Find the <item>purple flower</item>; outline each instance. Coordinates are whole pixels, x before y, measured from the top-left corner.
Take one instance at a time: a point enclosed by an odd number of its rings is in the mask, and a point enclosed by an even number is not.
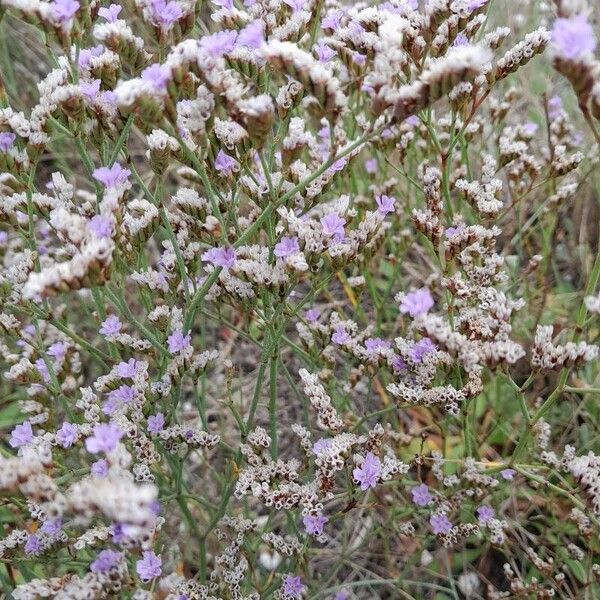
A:
[[[447,238],[449,238],[460,232],[464,230],[464,226],[462,225],[456,225],[458,226],[454,226],[446,228],[444,234]]]
[[[142,582],[147,582],[161,575],[162,571],[161,567],[162,560],[159,554],[158,556],[152,551],[143,551],[143,558],[136,562],[136,571]]]
[[[49,382],[51,378],[48,368],[43,358],[39,358],[34,363],[37,370],[40,375],[45,383]]]
[[[263,22],[259,19],[258,19],[248,24],[248,25],[239,31],[235,44],[239,47],[242,46],[252,49],[258,49],[262,47],[264,43],[264,31]]]
[[[116,425],[112,423],[99,423],[94,426],[93,435],[87,438],[85,442],[86,448],[90,453],[96,454],[100,452],[109,453],[113,451],[122,437],[124,436],[124,432]]]
[[[109,217],[102,215],[96,215],[92,217],[88,223],[88,227],[94,236],[101,239],[111,237],[113,230],[113,226],[112,221]]]
[[[550,118],[555,119],[559,117],[561,113],[563,108],[563,104],[562,99],[558,96],[552,96],[548,101],[548,113]]]
[[[56,359],[62,359],[65,357],[68,346],[62,342],[57,342],[51,345],[50,345],[47,351],[47,354],[54,357]]]
[[[473,11],[484,6],[487,2],[487,0],[471,0],[468,6],[468,10]]]
[[[236,258],[236,254],[234,249],[230,247],[226,248],[213,248],[203,253],[201,257],[204,262],[208,262],[216,266],[228,269],[234,266]]]
[[[173,1],[167,3],[165,0],[152,0],[152,5],[154,12],[154,14],[157,24],[166,27],[164,28],[169,28],[182,16],[183,12],[181,8],[177,2]]]
[[[419,125],[420,121],[419,117],[415,115],[410,115],[405,121],[408,125],[415,126],[415,127]]]
[[[0,152],[7,153],[16,139],[16,134],[9,132],[0,132]]]
[[[434,302],[429,289],[423,288],[406,294],[402,300],[400,306],[400,312],[404,314],[408,313],[412,317],[427,313],[433,306]]]
[[[556,19],[552,32],[552,40],[555,53],[561,57],[566,59],[573,60],[585,55],[591,55],[594,51],[596,47],[596,41],[593,27],[590,24],[584,14],[578,14],[567,18],[560,18]]]
[[[234,6],[233,4],[233,0],[211,0],[211,1],[214,5],[228,10],[232,10]]]
[[[317,455],[329,449],[332,445],[332,440],[327,438],[322,438],[313,444],[312,450],[313,454]]]
[[[426,506],[433,501],[433,496],[430,494],[428,486],[425,484],[420,484],[411,490],[412,499],[415,504],[422,507]]]
[[[155,63],[142,71],[141,75],[141,79],[151,84],[155,91],[160,92],[166,91],[168,82],[170,81],[171,75],[170,69],[166,66]]]
[[[293,13],[300,12],[298,11],[304,10],[305,6],[305,0],[283,0],[285,4],[292,8]]]
[[[516,474],[516,470],[509,468],[508,468],[501,471],[500,474],[502,478],[509,481],[513,479]]]
[[[26,421],[21,424],[15,426],[11,433],[11,436],[9,440],[9,445],[13,448],[18,448],[28,444],[34,439],[32,427],[30,421]]]
[[[133,379],[136,375],[138,362],[134,359],[129,359],[128,362],[120,362],[117,367],[117,375],[122,378],[128,378]]]
[[[89,102],[93,102],[99,92],[101,83],[100,79],[95,79],[90,82],[82,82],[78,85],[81,92],[85,99]]]
[[[290,256],[299,252],[300,251],[298,239],[297,237],[284,237],[274,246],[274,253],[276,257],[284,258]]]
[[[173,332],[167,339],[169,351],[173,354],[179,352],[183,352],[191,347],[191,335],[189,334],[184,335],[182,330],[178,329]]]
[[[135,391],[133,387],[126,385],[122,385],[108,394],[108,400],[103,405],[102,409],[105,414],[111,415],[121,406],[125,404],[129,404],[135,396]]]
[[[35,534],[30,534],[28,538],[24,548],[26,555],[30,556],[40,554],[43,548],[38,536]]]
[[[477,510],[478,519],[480,523],[484,524],[489,523],[493,519],[495,515],[495,511],[490,507],[486,505],[481,505]]]
[[[51,4],[54,17],[62,24],[66,23],[71,20],[80,7],[80,3],[76,0],[54,0]]]
[[[343,326],[339,325],[335,330],[331,338],[334,343],[338,345],[342,345],[350,342],[351,338],[350,336]]]
[[[389,349],[391,345],[389,341],[378,338],[369,338],[365,340],[365,346],[367,351],[371,353],[375,352],[379,350],[384,350]]]
[[[432,528],[434,534],[444,534],[449,532],[452,528],[452,524],[448,518],[445,514],[435,514],[430,516],[430,524]]]
[[[396,201],[394,197],[391,197],[386,195],[376,196],[376,202],[378,206],[378,212],[384,217],[389,213],[394,213],[394,206]]]
[[[343,590],[342,590],[338,592],[337,592],[333,600],[349,600],[350,597],[347,591]]]
[[[225,176],[228,176],[238,169],[238,164],[236,160],[221,150],[218,153],[214,163],[214,168],[220,173]]]
[[[57,518],[55,519],[47,519],[42,525],[40,529],[42,532],[49,536],[54,537],[58,535],[61,532],[62,522],[61,518]]]
[[[310,535],[322,535],[324,526],[328,521],[328,517],[321,515],[305,515],[303,518],[303,524],[307,533]]]
[[[342,171],[347,163],[347,159],[345,158],[341,158],[337,160],[331,165],[331,166],[329,170],[333,172],[338,172]]]
[[[64,422],[61,428],[57,431],[56,435],[56,439],[59,445],[60,445],[64,448],[68,448],[71,447],[75,440],[78,431],[76,426],[68,422]]]
[[[91,572],[98,573],[104,573],[109,571],[117,565],[121,559],[121,553],[113,550],[108,549],[100,552],[94,561],[91,563],[90,568]]]
[[[107,188],[111,188],[125,183],[131,172],[129,169],[124,169],[118,162],[109,167],[101,167],[94,170],[93,177]]]
[[[8,241],[8,233],[5,231],[0,231],[0,246],[5,246]]]
[[[105,459],[101,459],[91,464],[91,474],[99,478],[105,478],[108,474],[108,463]]]
[[[521,128],[524,135],[530,136],[534,136],[538,129],[538,125],[535,123],[530,121],[530,122],[525,123]]]
[[[375,488],[381,471],[381,460],[369,451],[365,457],[361,467],[358,467],[353,470],[353,476],[355,481],[360,484],[361,490],[365,491],[369,489],[370,487]]]
[[[117,316],[111,315],[103,321],[99,330],[99,333],[105,336],[112,336],[118,334],[122,328],[122,324]]]
[[[320,315],[320,311],[317,309],[313,308],[308,310],[305,313],[305,317],[307,321],[311,323],[315,323],[318,319]]]
[[[397,355],[392,359],[392,367],[396,373],[399,373],[407,370],[407,366],[405,362],[401,356]]]
[[[110,23],[114,23],[117,19],[122,9],[122,6],[117,4],[112,4],[107,8],[102,6],[98,11],[98,15],[103,18]]]
[[[78,63],[81,68],[86,69],[89,67],[90,62],[92,58],[100,56],[104,51],[104,47],[101,45],[94,46],[96,47],[82,49],[79,54]],[[104,10],[101,7],[100,11]]]
[[[344,15],[344,11],[340,10],[337,10],[330,13],[323,18],[321,22],[321,28],[326,29],[337,30],[340,26],[341,20]]]
[[[200,41],[200,47],[204,49],[209,55],[215,58],[221,57],[234,49],[236,42],[237,32],[232,30],[225,30],[223,31],[219,31],[210,35],[202,37]]]
[[[158,434],[163,430],[165,422],[165,416],[161,413],[157,413],[156,415],[152,415],[148,417],[147,422],[147,429],[149,433]]]
[[[356,64],[361,66],[365,64],[367,59],[366,55],[364,55],[358,52],[354,52],[352,55],[352,59]]]
[[[321,42],[312,47],[315,51],[320,62],[326,63],[330,60],[338,53],[325,43]]]
[[[462,47],[467,46],[469,45],[469,41],[467,37],[462,33],[459,33],[456,37],[452,45],[454,47]]]
[[[305,589],[300,577],[296,576],[286,575],[283,579],[282,591],[285,596],[296,599],[301,597],[301,595]]]
[[[337,213],[333,212],[320,219],[324,234],[333,238],[337,242],[341,242],[344,238],[345,233],[344,231],[345,219],[341,218]]]
[[[421,363],[424,357],[437,349],[436,345],[430,340],[431,339],[427,337],[422,339],[418,342],[413,345],[410,350],[409,355],[411,359],[414,363]]]
[[[369,174],[373,174],[377,172],[378,164],[376,159],[366,159],[364,163],[364,167],[367,173]]]

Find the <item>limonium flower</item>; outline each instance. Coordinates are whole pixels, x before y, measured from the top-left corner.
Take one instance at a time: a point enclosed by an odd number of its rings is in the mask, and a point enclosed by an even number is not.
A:
[[[355,481],[360,484],[360,489],[364,491],[376,487],[381,469],[381,460],[369,451],[363,461],[362,465],[353,469],[353,476]]]
[[[90,453],[95,454],[102,452],[109,453],[113,451],[122,437],[124,436],[124,432],[119,427],[113,423],[99,423],[94,426],[92,436],[88,437],[85,442],[86,448]]]
[[[211,0],[211,3],[220,8],[223,8],[227,10],[232,10],[234,6],[233,1],[234,0]]]
[[[376,196],[376,202],[378,207],[378,211],[381,215],[385,217],[389,213],[394,213],[395,198],[386,195]]]
[[[138,560],[136,563],[136,571],[138,575],[143,582],[147,582],[161,575],[162,571],[161,567],[162,565],[162,560],[160,555],[156,555],[153,551],[144,551],[142,559]]]
[[[345,12],[341,10],[336,10],[338,11],[333,11],[328,14],[322,19],[321,24],[322,29],[328,29],[335,30],[339,28],[341,23],[341,20]]]
[[[313,454],[317,455],[322,452],[328,450],[332,445],[332,440],[327,438],[322,438],[318,440],[313,444],[312,449]]]
[[[152,6],[156,23],[166,29],[170,28],[183,14],[181,6],[176,1],[165,2],[165,0],[152,0]]]
[[[422,507],[426,506],[433,501],[433,497],[429,491],[429,487],[425,484],[421,484],[411,489],[412,500],[415,504]]]
[[[135,396],[135,391],[131,386],[125,385],[121,385],[116,389],[111,391],[108,395],[108,400],[104,403],[102,408],[104,413],[108,415],[111,415],[120,407],[131,402]]]
[[[141,79],[149,83],[156,92],[165,92],[171,77],[171,73],[169,68],[163,65],[158,64],[154,64],[142,70]]]
[[[351,337],[350,336],[343,326],[339,325],[335,330],[333,334],[331,339],[335,344],[342,345],[347,343],[351,341]]]
[[[157,413],[157,414],[149,416],[147,422],[147,428],[149,433],[159,434],[163,430],[165,422],[165,416],[161,413]]]
[[[24,550],[26,555],[30,556],[34,556],[40,554],[43,549],[39,536],[35,534],[29,535],[25,544]]]
[[[320,62],[326,63],[338,53],[334,50],[324,42],[320,42],[314,46],[314,49]]]
[[[236,160],[221,150],[217,154],[214,164],[215,169],[221,174],[225,176],[231,175],[236,169],[237,171],[238,164]]]
[[[495,515],[495,511],[490,507],[486,505],[481,505],[483,506],[478,507],[477,511],[478,519],[480,523],[485,524],[489,522],[493,519]]]
[[[305,515],[303,518],[303,524],[307,533],[310,535],[322,535],[324,526],[328,521],[328,517],[321,515]]]
[[[230,248],[212,248],[201,255],[202,261],[211,263],[216,266],[228,269],[234,266],[236,258],[235,249],[228,247]]]
[[[433,514],[430,518],[430,523],[432,530],[434,534],[445,534],[449,532],[452,528],[452,524],[448,518],[445,514]]]
[[[501,471],[500,474],[504,480],[512,480],[516,474],[516,470],[509,468],[508,468]]]
[[[131,171],[122,167],[119,163],[115,163],[110,167],[101,167],[94,170],[93,175],[94,178],[108,188],[115,187],[126,182],[130,174],[131,176]]]
[[[18,448],[26,445],[33,440],[33,432],[31,424],[29,421],[26,421],[21,424],[15,426],[11,433],[11,436],[9,440],[9,445],[13,448]]]
[[[81,50],[79,54],[78,63],[81,68],[87,69],[89,66],[92,58],[100,56],[104,52],[104,48],[101,44],[91,48],[85,48]],[[100,11],[104,10],[101,7]]]
[[[470,0],[468,7],[469,10],[472,11],[482,7],[486,4],[488,0]]]
[[[167,339],[169,352],[173,354],[187,350],[191,347],[191,335],[189,334],[184,335],[182,331],[179,329],[173,332]]]
[[[62,342],[57,342],[50,345],[47,350],[47,354],[57,359],[64,359],[67,349],[67,345]]]
[[[90,571],[96,573],[105,573],[109,571],[117,565],[121,559],[122,555],[121,553],[113,550],[107,549],[101,551],[96,558],[90,565]]]
[[[7,153],[10,149],[14,142],[16,138],[16,134],[9,132],[0,132],[0,152]]]
[[[56,432],[56,437],[58,444],[64,448],[68,448],[71,447],[75,440],[77,433],[77,427],[69,422],[64,422],[60,429]]]
[[[111,315],[103,321],[99,330],[99,333],[106,336],[110,336],[118,334],[122,328],[122,324],[117,316]]]
[[[593,27],[588,21],[586,16],[582,14],[578,14],[567,18],[559,18],[555,20],[552,32],[552,39],[554,52],[562,58],[573,60],[593,53],[596,47],[596,41]]]
[[[101,81],[99,79],[95,79],[89,82],[80,82],[79,87],[80,90],[85,99],[89,102],[91,102],[95,99],[98,94],[100,90]]]
[[[275,256],[282,258],[298,253],[300,250],[298,239],[296,236],[292,237],[284,237],[274,246],[274,252]]]
[[[323,233],[328,236],[333,238],[337,242],[341,242],[344,238],[345,233],[344,231],[344,227],[346,220],[342,218],[336,213],[332,212],[321,218],[320,221],[323,229]]]
[[[100,7],[98,11],[98,15],[106,20],[107,22],[114,23],[117,19],[122,9],[122,6],[117,4],[112,4],[108,7]]]
[[[76,0],[54,0],[51,4],[52,11],[54,16],[60,23],[64,24],[71,20],[80,7],[80,3]]]
[[[58,535],[62,530],[62,518],[57,518],[55,519],[48,519],[44,522],[40,528],[41,531],[47,535],[53,537]]]
[[[408,314],[412,317],[427,313],[434,306],[434,301],[428,288],[424,287],[420,289],[410,292],[403,297],[400,306],[400,312],[404,314]]]
[[[237,32],[232,30],[224,30],[202,37],[199,43],[200,47],[204,49],[209,55],[215,58],[221,57],[234,49],[236,42]]]
[[[295,599],[300,598],[305,588],[306,587],[302,584],[300,576],[285,575],[283,579],[282,593],[286,596]]]
[[[390,349],[391,345],[389,341],[378,338],[369,338],[365,340],[365,347],[367,351],[371,353],[375,352],[379,350],[385,350]]]
[[[414,363],[421,363],[424,357],[433,352],[438,348],[435,345],[431,340],[432,339],[426,337],[422,339],[413,345],[409,351],[409,355],[411,359]]]
[[[108,474],[108,462],[104,459],[100,459],[92,464],[90,470],[92,475],[99,478],[105,478]]]
[[[136,376],[137,370],[137,365],[139,364],[136,360],[132,358],[126,362],[122,361],[117,366],[117,375],[122,378],[128,378],[132,379]]]
[[[364,163],[364,167],[366,171],[368,174],[372,174],[376,173],[378,166],[377,160],[375,159],[366,159]]]
[[[320,311],[317,309],[313,308],[308,310],[305,313],[306,320],[311,323],[313,323],[317,321],[320,315]]]
[[[112,221],[109,217],[102,215],[96,215],[89,220],[88,226],[91,232],[98,238],[108,238],[112,236],[113,230],[113,225]]]
[[[257,19],[257,20],[251,22],[239,31],[235,44],[239,47],[246,47],[252,49],[260,49],[264,43],[264,29],[263,22]]]

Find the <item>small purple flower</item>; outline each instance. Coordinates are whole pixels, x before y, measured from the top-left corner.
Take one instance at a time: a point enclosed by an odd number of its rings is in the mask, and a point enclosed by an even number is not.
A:
[[[214,58],[218,58],[232,51],[236,45],[237,32],[232,30],[224,30],[202,37],[199,44],[208,54]]]
[[[434,302],[429,289],[425,287],[409,293],[405,295],[400,304],[400,312],[404,314],[408,313],[412,317],[427,313],[433,306]]]
[[[27,556],[37,555],[42,552],[43,548],[39,538],[36,534],[29,535],[26,543],[24,549]]]
[[[234,266],[236,259],[236,254],[234,249],[230,247],[226,248],[213,248],[203,253],[201,257],[204,262],[209,262],[215,266],[227,269],[231,268]]]
[[[341,20],[344,15],[344,11],[340,10],[337,10],[330,13],[323,18],[321,22],[321,28],[326,29],[337,30],[340,26]]]
[[[430,524],[432,528],[434,534],[445,534],[449,532],[452,528],[452,524],[448,518],[445,514],[435,514],[430,516]]]
[[[165,416],[161,413],[157,413],[156,415],[152,415],[148,417],[147,422],[147,429],[149,433],[158,434],[163,430],[165,422]]]
[[[8,233],[5,231],[0,231],[0,247],[2,247],[6,245],[8,241]]]
[[[274,246],[274,255],[280,258],[284,258],[296,254],[300,251],[299,242],[297,237],[284,237]]]
[[[112,423],[99,423],[94,426],[93,435],[87,438],[85,442],[86,448],[90,453],[95,454],[100,452],[109,453],[113,451],[122,437],[124,436],[124,432],[116,425]]]
[[[79,66],[84,69],[87,69],[89,66],[92,58],[100,56],[104,52],[104,48],[101,44],[91,48],[85,48],[80,51],[78,61]],[[101,7],[100,11],[104,10]]]
[[[464,47],[469,45],[469,41],[467,37],[462,33],[459,33],[456,37],[452,45],[454,47]]]
[[[552,32],[552,40],[555,53],[563,58],[571,60],[579,58],[586,55],[591,55],[594,51],[596,47],[596,41],[593,27],[590,24],[584,14],[578,14],[567,18],[560,18],[556,19]]]
[[[378,206],[378,212],[384,217],[389,213],[394,213],[394,206],[396,201],[394,197],[391,197],[386,195],[376,196],[376,202]]]
[[[43,358],[39,358],[34,363],[37,370],[40,375],[45,383],[49,383],[51,379],[50,373],[46,364]]]
[[[120,362],[117,367],[117,375],[122,378],[127,378],[131,379],[135,378],[137,371],[137,367],[139,363],[134,359],[129,359],[128,362]]]
[[[292,8],[293,13],[300,12],[298,11],[304,10],[305,6],[305,0],[283,0],[285,4],[291,8]]]
[[[535,123],[530,121],[530,122],[525,123],[521,128],[524,135],[529,136],[534,136],[538,129],[538,125]]]
[[[401,356],[397,355],[396,354],[392,360],[392,368],[394,369],[395,373],[401,373],[407,370],[407,366],[405,362]]]
[[[333,238],[334,241],[341,242],[344,238],[345,234],[344,227],[346,220],[341,218],[337,213],[333,212],[320,219],[324,234]]]
[[[427,337],[422,339],[418,342],[413,345],[410,350],[409,355],[411,359],[415,363],[421,363],[424,357],[433,352],[437,349],[436,345],[432,342],[430,338]]]
[[[99,478],[105,478],[108,474],[108,463],[105,459],[101,459],[91,464],[91,474]]]
[[[418,506],[425,507],[433,501],[433,497],[429,491],[429,487],[425,484],[420,484],[412,489],[411,492],[413,502]]]
[[[117,187],[115,186],[124,184],[131,173],[130,169],[124,169],[118,162],[109,167],[101,167],[94,170],[93,175],[94,178],[108,188]]]
[[[57,342],[50,345],[47,351],[47,354],[53,357],[58,360],[64,359],[68,347],[65,343],[61,342]]]
[[[211,0],[211,1],[214,5],[227,10],[232,10],[234,7],[233,0]]]
[[[0,152],[7,153],[10,149],[14,142],[16,138],[16,134],[9,132],[0,132]]]
[[[113,230],[113,225],[112,221],[109,217],[102,215],[96,215],[92,217],[88,223],[88,227],[94,236],[101,239],[111,237]]]
[[[107,8],[102,6],[98,11],[98,15],[103,18],[110,23],[114,23],[117,19],[122,9],[122,6],[117,4],[112,4]]]
[[[332,444],[332,440],[327,438],[322,438],[316,441],[313,445],[312,450],[313,454],[317,455],[331,448]]]
[[[174,1],[167,2],[164,0],[152,0],[152,6],[157,24],[167,29],[171,27],[183,14],[182,9],[178,3]]]
[[[484,524],[489,523],[493,519],[495,515],[495,511],[490,507],[486,505],[481,505],[477,510],[478,519],[480,523]]]
[[[121,559],[121,553],[113,550],[108,549],[100,552],[94,561],[90,564],[90,571],[96,573],[105,573],[116,567]]]
[[[300,598],[305,588],[301,581],[301,577],[297,576],[286,575],[283,579],[282,591],[285,596],[296,599]]]
[[[343,170],[347,163],[347,159],[345,158],[341,158],[337,160],[336,160],[331,166],[329,170],[333,172],[340,172]]]
[[[120,407],[131,402],[135,396],[135,391],[133,387],[126,385],[122,385],[108,394],[108,400],[103,405],[102,409],[105,414],[112,415]]]
[[[79,84],[79,88],[82,94],[86,100],[90,103],[94,101],[100,90],[101,83],[100,79],[95,79],[89,82],[82,82]]]
[[[218,153],[214,163],[214,167],[218,172],[224,176],[228,176],[238,169],[238,162],[233,158],[221,150]]]
[[[180,352],[183,352],[191,347],[191,335],[189,334],[184,335],[181,329],[176,329],[167,339],[169,351],[173,354]]]
[[[57,536],[61,531],[62,525],[62,521],[60,517],[55,519],[48,519],[44,522],[40,528],[42,532],[51,537]]]
[[[362,54],[358,52],[354,52],[352,55],[353,62],[362,67],[365,63],[366,65],[367,56]]]
[[[51,4],[54,17],[62,24],[68,23],[80,8],[80,3],[76,0],[54,0]]]
[[[462,225],[458,225],[456,226],[452,226],[445,229],[444,235],[448,238],[449,238],[459,233],[464,230],[464,226]]]
[[[320,62],[325,63],[332,59],[338,53],[325,43],[324,42],[320,42],[313,47],[315,51]]]
[[[344,590],[340,590],[342,591],[337,592],[333,600],[349,600],[350,597],[348,592]]]
[[[315,323],[318,319],[320,315],[320,311],[317,309],[313,308],[308,310],[305,313],[305,317],[307,321],[311,323]]]
[[[138,560],[136,563],[136,571],[141,580],[146,583],[155,578],[160,576],[162,572],[161,565],[162,567],[162,560],[160,555],[156,555],[153,551],[144,551],[142,559]]]
[[[11,436],[9,440],[9,445],[13,448],[18,448],[26,445],[30,443],[34,438],[31,423],[28,421],[26,421],[21,424],[15,426],[11,433]]]
[[[366,171],[368,174],[372,174],[376,173],[378,168],[378,164],[376,159],[367,159],[364,163],[364,167]]]
[[[473,11],[484,6],[487,2],[489,0],[471,0],[468,6],[468,10]]]
[[[343,326],[339,325],[335,330],[331,338],[334,343],[338,345],[342,345],[351,342],[351,337],[348,333]]]
[[[258,19],[248,24],[248,25],[239,31],[235,44],[239,47],[243,46],[252,49],[260,49],[264,43],[264,29],[263,22],[259,19]]]
[[[562,99],[558,96],[552,96],[548,101],[548,114],[551,119],[556,119],[561,113],[563,108],[563,104]]]
[[[324,526],[328,521],[328,517],[321,515],[305,515],[303,518],[303,524],[307,533],[310,535],[315,535],[317,536],[322,535]]]
[[[512,480],[516,474],[516,470],[509,468],[508,468],[501,471],[500,474],[502,478],[508,481]]]
[[[168,67],[155,63],[142,71],[141,75],[141,79],[151,84],[155,91],[160,92],[166,91],[167,85],[171,78],[171,72]]]
[[[365,345],[367,352],[373,353],[379,350],[385,350],[390,349],[391,345],[389,341],[378,338],[369,338],[365,340]]]
[[[419,125],[421,121],[420,121],[419,117],[415,115],[411,115],[404,121],[409,125],[415,127]]]
[[[64,448],[68,448],[71,447],[75,440],[77,435],[77,427],[69,422],[64,422],[61,428],[57,431],[56,436],[57,443]]]
[[[105,336],[112,336],[116,335],[121,331],[122,325],[118,317],[114,315],[110,315],[103,321],[99,330],[99,333]]]
[[[353,476],[355,481],[360,484],[361,490],[365,491],[369,489],[370,487],[375,488],[381,471],[381,463],[380,459],[370,452],[368,452],[364,459],[361,467],[356,467],[353,471]]]

